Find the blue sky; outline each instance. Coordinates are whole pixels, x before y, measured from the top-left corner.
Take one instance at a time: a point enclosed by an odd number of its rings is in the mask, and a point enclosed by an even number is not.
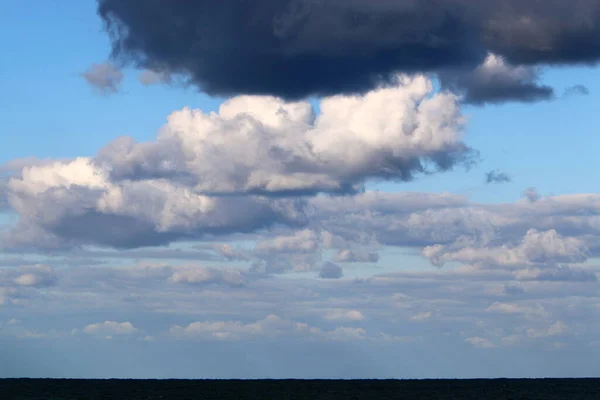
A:
[[[138,80],[139,69],[126,69],[118,93],[99,96],[81,75],[93,64],[107,61],[111,46],[92,0],[76,2],[6,2],[0,5],[0,51],[7,61],[0,63],[0,117],[3,121],[0,164],[19,162],[20,169],[3,170],[11,181],[0,181],[1,248],[0,259],[0,352],[8,362],[0,363],[0,376],[101,377],[409,377],[584,376],[598,375],[600,301],[596,258],[600,247],[600,202],[594,172],[599,163],[596,115],[600,85],[596,67],[543,68],[542,82],[556,89],[557,99],[532,103],[509,102],[478,107],[445,100],[467,117],[464,144],[480,152],[480,161],[468,171],[458,165],[452,171],[417,177],[411,182],[376,181],[366,170],[366,193],[339,198],[322,195],[295,198],[276,191],[256,200],[248,187],[240,189],[226,166],[259,171],[273,185],[291,177],[263,166],[269,164],[261,155],[240,167],[235,163],[253,151],[255,143],[236,136],[217,149],[223,156],[200,153],[194,164],[214,186],[185,187],[169,175],[148,184],[157,190],[144,192],[128,180],[94,183],[89,164],[68,164],[75,156],[94,161],[99,151],[119,137],[130,136],[138,142],[154,142],[164,126],[192,143],[204,126],[199,121],[181,129],[185,114],[169,124],[166,118],[185,107],[217,112],[224,99],[206,95],[195,86],[143,85]],[[152,164],[174,142],[164,141],[149,150],[133,147],[127,155],[106,156],[116,172],[127,174]],[[509,183],[485,184],[485,173],[496,169],[511,176]],[[35,162],[30,157],[64,163],[65,173],[58,163],[27,176],[26,172]],[[120,190],[129,197],[94,197],[97,190]],[[205,194],[232,187],[234,200]],[[584,85],[590,93],[562,96],[573,85]],[[534,187],[541,199],[522,199],[525,189]],[[334,263],[337,272],[323,280],[327,261]],[[296,209],[290,200],[307,201],[306,208]],[[125,249],[110,238],[124,236]],[[373,131],[384,116],[373,115]],[[167,198],[181,188],[183,197]],[[394,142],[377,142],[398,150]],[[200,195],[204,206],[191,202]],[[166,206],[154,204],[165,196]]]

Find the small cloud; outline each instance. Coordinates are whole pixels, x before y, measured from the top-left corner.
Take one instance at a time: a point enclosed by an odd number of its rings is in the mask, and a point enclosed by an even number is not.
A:
[[[556,321],[556,322],[543,329],[537,329],[531,328],[527,330],[527,336],[531,338],[539,338],[544,337],[559,336],[564,334],[569,331],[569,327],[561,321]]]
[[[432,312],[428,311],[430,312],[425,312],[419,313],[411,317],[410,319],[414,321],[423,321],[428,319],[432,317]]]
[[[138,331],[131,322],[105,321],[101,323],[90,324],[84,327],[82,331],[88,335],[99,336],[103,336],[106,338],[110,338],[114,335],[130,335],[135,333]]]
[[[523,287],[518,283],[509,283],[505,285],[503,290],[504,294],[509,295],[520,295],[525,293],[525,291]]]
[[[379,258],[378,254],[374,252],[367,252],[355,251],[348,249],[341,249],[334,257],[334,261],[338,262],[349,263],[361,262],[370,263],[374,263],[378,262]]]
[[[244,278],[239,270],[233,269],[223,269],[204,267],[197,267],[195,268],[185,268],[178,270],[171,275],[169,281],[173,283],[177,283],[195,285],[224,284],[234,286],[239,286],[244,284]]]
[[[338,265],[334,263],[330,262],[325,262],[320,270],[319,277],[325,279],[338,279],[343,277],[343,272],[342,268]]]
[[[493,170],[488,172],[485,174],[485,183],[487,184],[491,184],[508,183],[512,181],[512,178],[507,174],[503,172],[497,170]]]
[[[360,321],[364,319],[364,315],[358,310],[347,310],[349,311],[341,310],[337,310],[326,314],[325,319],[333,321],[338,321],[342,320],[347,321]]]
[[[25,274],[15,278],[15,283],[22,286],[35,286],[38,280],[37,276],[33,274]]]
[[[124,77],[121,70],[108,62],[100,64],[94,64],[85,72],[82,75],[89,85],[96,89],[100,94],[107,95],[116,93],[120,90],[120,85]]]
[[[465,338],[465,342],[470,344],[474,347],[479,348],[492,348],[496,347],[494,343],[489,340],[485,338],[479,337],[470,337],[466,339]]]
[[[566,88],[563,97],[569,97],[575,95],[580,95],[585,96],[590,94],[590,93],[589,89],[585,86],[580,84]]]
[[[521,342],[522,338],[519,335],[513,334],[502,338],[501,341],[504,346],[513,346],[517,345]]]
[[[541,197],[537,191],[535,187],[528,187],[523,193],[523,197],[527,199],[532,203],[538,201]]]
[[[14,278],[14,283],[19,286],[36,287],[40,288],[53,286],[57,283],[58,277],[53,268],[45,265],[35,265],[31,266],[19,267],[19,275]]]

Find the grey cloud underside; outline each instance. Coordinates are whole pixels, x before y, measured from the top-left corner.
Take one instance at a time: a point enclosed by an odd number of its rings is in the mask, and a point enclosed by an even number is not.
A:
[[[212,95],[267,94],[293,99],[314,95],[363,92],[390,81],[396,72],[446,72],[446,82],[466,90],[467,100],[475,103],[515,100],[531,101],[552,96],[551,88],[537,85],[535,77],[520,81],[497,79],[485,82],[468,73],[457,72],[448,76],[446,71],[472,71],[482,64],[489,53],[496,54],[515,66],[594,64],[600,59],[600,4],[594,0],[577,0],[566,6],[563,0],[536,1],[532,0],[487,1],[455,0],[397,1],[385,0],[320,1],[312,0],[264,0],[259,2],[244,0],[213,1],[121,0],[98,0],[98,11],[106,23],[112,40],[114,60],[163,73],[183,74],[202,90]]]
[[[539,69],[534,67],[514,66],[508,64],[501,58],[495,55],[490,55],[483,63],[473,70],[461,70],[443,71],[438,74],[443,87],[457,93],[461,94],[465,103],[480,105],[510,101],[531,102],[554,99],[554,88],[539,84]]]
[[[13,230],[5,234],[3,243],[7,248],[24,249],[37,242],[34,246],[39,250],[49,251],[54,250],[67,250],[84,245],[91,245],[121,249],[131,249],[158,246],[180,241],[195,241],[216,236],[253,232],[277,225],[302,227],[306,222],[301,215],[290,215],[285,209],[291,202],[287,200],[273,201],[257,198],[237,198],[221,204],[220,209],[200,220],[193,221],[187,226],[174,226],[168,230],[158,229],[153,221],[144,215],[124,215],[98,212],[97,210],[85,210],[79,213],[64,214],[52,221],[38,221],[34,224],[29,221],[19,222]],[[302,208],[291,208],[290,213],[302,213]]]

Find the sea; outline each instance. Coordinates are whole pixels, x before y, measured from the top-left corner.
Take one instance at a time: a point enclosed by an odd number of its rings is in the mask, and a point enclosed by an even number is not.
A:
[[[0,379],[0,400],[48,400],[111,399],[122,400],[153,399],[268,400],[336,400],[340,399],[357,400],[367,399],[372,400],[398,399],[407,400],[436,400],[440,399],[465,400],[547,400],[554,399],[567,400],[600,399],[600,379],[517,379],[465,380],[87,380],[65,379]]]

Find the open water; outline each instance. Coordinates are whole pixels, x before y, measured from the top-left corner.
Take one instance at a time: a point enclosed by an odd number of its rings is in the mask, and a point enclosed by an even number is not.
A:
[[[545,379],[519,380],[507,379],[485,380],[246,380],[71,380],[49,379],[0,379],[0,400],[39,400],[111,399],[122,400],[153,399],[184,399],[237,400],[241,399],[256,400],[336,400],[341,399],[356,400],[369,399],[436,400],[441,399],[464,400],[554,400],[565,400],[600,399],[600,379]]]

